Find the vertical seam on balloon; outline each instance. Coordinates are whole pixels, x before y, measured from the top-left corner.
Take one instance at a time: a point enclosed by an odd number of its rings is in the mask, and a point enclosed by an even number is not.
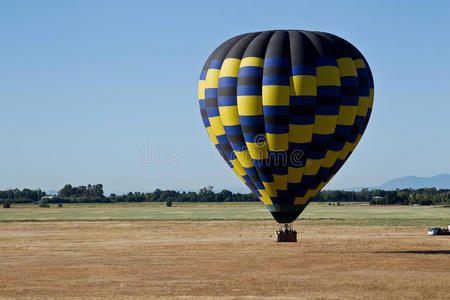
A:
[[[238,155],[235,153],[237,152],[233,146],[229,138],[229,134],[228,134],[225,129],[225,133],[227,137],[228,141],[233,152],[236,156],[237,163],[244,171],[246,176],[247,175],[248,175],[239,159]],[[239,41],[229,49],[226,55],[225,54],[224,63],[228,58],[229,60],[229,54],[238,44],[242,39]],[[219,93],[220,81],[220,78],[224,78],[226,76],[222,77],[221,76],[222,71],[223,67],[222,63],[222,67],[219,73],[218,81],[219,79],[218,88],[218,92]],[[218,105],[219,107],[219,114],[221,118],[223,124],[223,117],[221,113],[220,112],[220,105]],[[247,48],[248,44],[258,35],[253,36],[249,42],[248,40]],[[239,65],[242,58],[243,52],[239,59]],[[254,185],[255,185],[253,181],[252,181],[249,176],[249,181]],[[237,83],[235,87],[237,91]],[[260,198],[257,194],[254,195]],[[254,165],[252,161],[252,163],[254,169]],[[218,99],[219,98],[219,94],[218,94]],[[237,105],[236,103],[236,107],[237,109]],[[255,193],[253,190],[251,191]],[[255,188],[257,189],[256,185]],[[237,76],[236,79],[237,81]],[[241,131],[242,133],[242,128]]]
[[[258,168],[255,167],[257,174],[264,186],[263,192],[267,190],[265,184],[267,184],[270,186],[274,185],[273,177],[272,174],[267,175],[273,180],[269,182],[263,181],[262,178],[261,174]],[[247,55],[246,55],[252,45],[252,43],[259,37],[266,33],[265,32],[261,32],[258,36],[255,37],[252,41],[247,47],[244,52],[239,69],[241,69],[242,64],[242,60],[243,60],[247,57],[252,57]],[[266,38],[270,41],[271,36],[273,35],[274,31],[270,31],[272,32],[269,32],[270,36]],[[250,151],[249,153],[250,157],[251,157],[252,163],[255,166],[254,159],[251,155]],[[247,140],[244,138],[247,150],[245,151],[249,151],[247,146]],[[244,134],[244,131],[242,127],[242,122],[240,122],[241,130]],[[275,195],[275,197],[271,197],[270,198],[273,203],[274,198],[278,195]],[[271,188],[276,194],[276,190],[273,186],[273,188]],[[261,108],[262,106],[262,94],[261,96]],[[238,101],[238,111],[239,109],[239,105],[240,101]],[[264,131],[264,138],[267,139]],[[265,45],[266,49],[267,47],[267,41]],[[238,74],[238,83],[240,78]],[[239,112],[239,116],[241,119],[241,115]],[[264,63],[264,58],[261,58],[263,61]]]

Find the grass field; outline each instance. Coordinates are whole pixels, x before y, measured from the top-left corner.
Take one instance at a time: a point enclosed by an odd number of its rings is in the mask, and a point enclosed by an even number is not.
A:
[[[59,209],[55,204],[50,208],[41,208],[30,205],[19,205],[9,209],[0,209],[0,221],[85,221],[108,220],[126,221],[137,220],[145,221],[152,220],[188,220],[192,221],[231,220],[272,220],[272,216],[261,203],[175,203],[173,207],[166,207],[164,203],[119,203],[117,204],[68,204]],[[326,220],[329,224],[333,223],[347,225],[371,226],[375,225],[388,226],[410,225],[423,226],[442,226],[450,223],[450,208],[446,207],[406,206],[373,206],[361,204],[356,204],[336,206],[330,206],[326,203],[311,203],[300,216],[299,220],[315,220],[319,221]]]
[[[278,226],[262,205],[254,203],[210,204],[177,204],[173,207],[147,203],[143,204],[103,204],[65,205],[61,208],[40,208],[24,205],[0,211],[0,299],[428,299],[449,299],[450,257],[450,236],[427,237],[425,229],[429,226],[450,224],[450,208],[429,207],[352,205],[336,206],[313,202],[293,225],[298,232],[299,243],[275,243],[274,231]]]

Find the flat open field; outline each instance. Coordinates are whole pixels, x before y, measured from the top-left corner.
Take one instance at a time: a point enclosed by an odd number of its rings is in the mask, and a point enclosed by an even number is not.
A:
[[[450,236],[426,237],[426,226],[447,222],[450,217],[448,208],[400,207],[333,207],[313,204],[304,214],[305,219],[296,221],[294,225],[299,233],[299,243],[274,243],[274,234],[277,224],[261,211],[261,218],[235,220],[186,220],[185,213],[194,210],[215,209],[224,212],[218,216],[228,216],[228,209],[262,209],[255,205],[187,206],[167,208],[163,206],[142,207],[132,206],[107,206],[50,208],[59,212],[82,209],[87,212],[71,214],[70,220],[78,214],[79,221],[54,221],[61,218],[46,218],[53,221],[30,222],[14,221],[4,215],[31,210],[36,211],[28,221],[42,218],[41,209],[27,208],[1,209],[0,221],[0,298],[56,298],[104,298],[147,299],[156,298],[175,299],[259,299],[263,298],[286,299],[450,299]],[[92,209],[104,209],[108,219],[114,210],[139,209],[148,210],[147,214],[136,221],[88,221],[82,218]],[[179,209],[183,219],[143,220],[165,215],[161,213],[151,213],[153,209],[170,210]],[[194,219],[203,214],[192,212]]]
[[[272,216],[264,206],[258,202],[252,203],[174,203],[174,207],[166,207],[164,203],[127,203],[105,204],[66,204],[60,209],[54,203],[50,209],[31,205],[18,205],[11,209],[0,209],[0,222],[5,221],[83,221],[114,220],[121,221],[178,220],[204,221],[219,220],[273,220]],[[300,219],[309,220],[333,220],[340,224],[378,226],[418,225],[423,226],[442,226],[450,224],[450,207],[410,206],[372,206],[364,204],[342,204],[338,206],[330,206],[326,203],[311,203],[300,216]]]

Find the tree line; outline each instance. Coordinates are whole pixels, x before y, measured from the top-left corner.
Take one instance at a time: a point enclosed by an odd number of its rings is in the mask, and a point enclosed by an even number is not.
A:
[[[67,184],[55,195],[48,195],[44,192],[40,190],[25,189],[21,190],[17,189],[12,189],[0,191],[0,202],[17,203],[97,203],[101,202],[105,203],[122,202],[180,202],[249,202],[260,201],[251,193],[234,193],[226,189],[215,193],[212,186],[205,187],[196,192],[182,192],[171,190],[165,190],[157,189],[153,192],[145,193],[137,192],[120,195],[112,194],[105,197],[102,184],[89,185],[85,186],[74,186]],[[378,189],[373,190],[365,189],[358,191],[326,190],[320,192],[312,201],[319,202],[367,202],[374,205],[398,204],[402,205],[415,204],[425,205],[450,204],[450,189],[423,188],[421,189],[404,189],[391,191],[387,191]]]

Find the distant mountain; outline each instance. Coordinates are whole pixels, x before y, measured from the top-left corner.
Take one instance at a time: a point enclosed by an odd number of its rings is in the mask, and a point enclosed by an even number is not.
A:
[[[450,189],[450,174],[435,175],[437,176],[428,177],[406,176],[397,178],[390,180],[379,186],[363,187],[362,186],[352,187],[341,189],[347,191],[360,191],[365,188],[372,189],[377,189],[390,190],[410,188],[416,189],[423,188],[430,188],[434,187],[438,189]]]
[[[416,189],[421,188],[429,188],[434,187],[438,189],[450,189],[450,174],[443,174],[430,177],[425,177],[407,176],[393,179],[386,182],[377,188],[387,190],[391,190],[407,188],[412,188]]]

